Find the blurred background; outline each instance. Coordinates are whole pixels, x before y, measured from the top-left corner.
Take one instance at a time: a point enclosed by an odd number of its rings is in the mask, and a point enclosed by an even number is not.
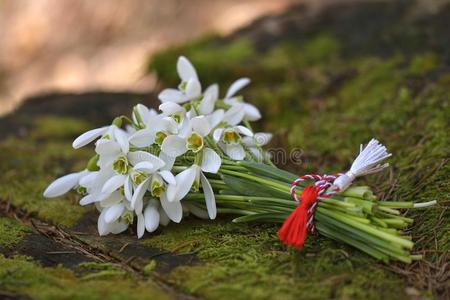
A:
[[[151,74],[145,75],[145,64],[151,54],[169,45],[179,44],[209,32],[227,34],[238,27],[243,26],[262,15],[282,12],[291,4],[305,1],[295,0],[220,0],[216,1],[200,0],[189,1],[173,0],[160,1],[122,0],[101,1],[79,0],[0,0],[0,115],[12,110],[26,97],[52,91],[73,91],[80,92],[94,90],[122,91],[129,90],[144,92],[151,91],[155,83],[155,78]]]

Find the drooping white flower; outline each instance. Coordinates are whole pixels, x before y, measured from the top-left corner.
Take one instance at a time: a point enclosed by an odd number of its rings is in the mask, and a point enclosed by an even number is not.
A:
[[[210,184],[203,172],[216,173],[220,167],[221,160],[217,153],[208,148],[204,150],[201,166],[195,164],[175,176],[176,181],[176,185],[169,185],[167,192],[168,201],[173,202],[181,201],[189,192],[192,189],[197,190],[201,187],[204,195],[208,213],[210,219],[215,219],[217,212],[214,193]]]
[[[230,110],[233,112],[228,115],[235,114],[235,110],[240,118],[241,115],[243,117],[237,122],[230,123],[230,125],[235,125],[239,123],[244,117],[250,121],[255,121],[261,119],[261,114],[257,108],[253,105],[243,101],[241,96],[236,96],[236,93],[250,83],[250,78],[241,78],[232,83],[227,92],[224,99],[225,103],[231,106]],[[232,109],[236,107],[240,108],[233,110]],[[238,119],[237,117],[234,119]]]
[[[247,137],[253,137],[253,132],[246,127],[239,125],[237,126],[232,126],[223,128],[219,128],[214,131],[213,136],[214,141],[218,144],[221,149],[233,160],[243,160],[245,157],[245,150],[242,144],[242,139],[241,134]]]
[[[141,126],[147,127],[147,125],[153,123],[154,119],[158,114],[157,113],[154,109],[150,109],[146,106],[142,104],[137,104],[133,109],[132,118],[133,122]]]
[[[58,197],[66,193],[74,188],[79,185],[79,182],[81,178],[89,173],[86,169],[84,171],[68,174],[57,179],[50,184],[46,189],[42,195],[47,198],[51,198]]]
[[[201,95],[201,86],[195,69],[188,59],[183,56],[180,56],[177,63],[177,71],[181,81],[177,89],[168,88],[162,91],[158,96],[161,102],[165,103],[166,102],[183,103],[189,101],[198,97]]]
[[[129,138],[129,143],[135,146],[140,148],[147,147],[153,144],[161,145],[161,144],[165,137],[169,135],[178,133],[178,128],[179,124],[172,118],[161,115],[157,115],[151,118],[153,118],[152,122],[147,124],[145,128],[135,131]]]
[[[253,154],[254,156],[258,158],[258,160],[262,161],[266,158],[270,158],[270,153],[263,151],[263,153],[261,153],[261,147],[267,145],[270,141],[272,139],[272,135],[271,133],[259,132],[260,133],[255,133],[253,137],[247,136],[243,136],[242,141]]]

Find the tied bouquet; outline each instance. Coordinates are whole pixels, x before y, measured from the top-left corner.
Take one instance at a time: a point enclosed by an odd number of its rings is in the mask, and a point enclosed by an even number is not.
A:
[[[114,119],[111,125],[93,129],[81,135],[72,142],[75,149],[85,146],[95,141],[95,154],[87,163],[85,170],[63,176],[49,185],[43,195],[48,198],[58,197],[73,189],[81,195],[80,205],[94,204],[99,212],[98,231],[100,235],[117,234],[136,224],[138,239],[147,231],[152,233],[161,225],[166,226],[170,221],[178,223],[189,213],[201,218],[215,219],[218,214],[235,214],[234,222],[268,222],[283,223],[277,235],[284,244],[301,249],[308,233],[315,232],[352,246],[382,261],[396,260],[408,263],[421,257],[411,253],[414,243],[404,231],[414,220],[403,216],[399,209],[418,208],[433,205],[435,201],[420,203],[379,200],[367,186],[350,186],[355,178],[380,171],[389,165],[380,163],[390,156],[385,147],[373,138],[365,147],[361,145],[359,153],[348,172],[329,175],[308,174],[300,177],[278,168],[272,163],[270,154],[262,148],[271,140],[271,133],[253,132],[250,122],[261,119],[260,111],[237,93],[251,81],[247,78],[237,79],[228,89],[224,97],[220,97],[218,84],[214,84],[203,90],[195,68],[184,56],[177,61],[177,71],[181,80],[177,88],[164,89],[158,96],[161,102],[158,112],[141,104],[134,106],[131,117],[121,116]]]

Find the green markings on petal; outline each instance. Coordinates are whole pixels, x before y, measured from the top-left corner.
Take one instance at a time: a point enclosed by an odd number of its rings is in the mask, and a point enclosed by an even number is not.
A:
[[[127,224],[131,224],[129,225],[133,224],[134,217],[134,213],[130,211],[126,211],[119,219],[121,222],[125,222]]]
[[[124,156],[119,156],[113,163],[113,170],[119,174],[127,174],[128,172],[129,166],[127,158]]]
[[[241,141],[241,137],[237,131],[233,129],[229,128],[227,129],[225,129],[222,135],[222,140],[225,144],[236,145]]]
[[[143,172],[139,171],[133,171],[131,177],[132,180],[135,185],[138,185],[144,181],[148,176],[148,175]]]
[[[159,198],[161,195],[165,190],[165,186],[163,181],[161,177],[156,175],[155,174],[152,178],[151,185],[151,195]]]
[[[202,136],[195,132],[194,132],[190,134],[187,139],[187,149],[190,150],[195,153],[199,152],[203,147],[204,146],[204,142]]]
[[[160,146],[161,146],[164,140],[167,136],[166,132],[160,131],[156,133],[155,138],[155,143]]]
[[[179,124],[180,124],[182,120],[182,116],[183,117],[181,113],[177,112],[178,113],[175,113],[169,116],[172,118]]]

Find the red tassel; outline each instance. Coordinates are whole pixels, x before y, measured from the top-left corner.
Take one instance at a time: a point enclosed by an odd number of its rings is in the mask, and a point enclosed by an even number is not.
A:
[[[317,201],[318,189],[314,186],[308,186],[302,191],[300,203],[296,208],[285,221],[282,226],[278,232],[278,236],[281,241],[286,245],[291,246],[298,248],[303,248],[307,233],[307,222],[309,218],[308,211],[311,206]]]

